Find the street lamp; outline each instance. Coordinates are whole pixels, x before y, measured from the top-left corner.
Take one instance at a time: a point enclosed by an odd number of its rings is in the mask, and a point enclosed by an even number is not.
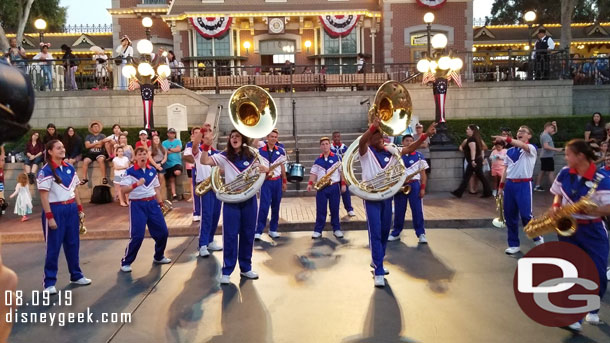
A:
[[[304,44],[307,50],[307,53],[309,53],[309,50],[312,45],[312,42],[310,40],[306,40]]]
[[[532,43],[532,26],[535,19],[536,21],[536,16],[535,12],[531,11],[529,11],[524,14],[523,18],[527,24],[528,26],[528,45],[526,51],[529,51],[530,48]],[[532,79],[531,57],[531,53],[528,52],[528,79]]]
[[[44,19],[38,18],[40,19],[36,19],[34,23],[35,28],[39,31],[40,42],[42,43],[43,42],[44,34],[44,30],[46,29],[47,25],[46,21]]]
[[[249,48],[251,47],[251,43],[249,41],[245,41],[243,45],[246,50],[246,55],[249,55]]]
[[[149,17],[144,17],[142,20],[142,24],[145,29],[147,40],[150,40],[151,38],[151,28],[153,24],[153,22],[151,18]]]
[[[434,21],[435,17],[433,13],[429,12],[424,15],[424,21],[427,25],[427,51],[429,57],[431,53],[431,23]]]

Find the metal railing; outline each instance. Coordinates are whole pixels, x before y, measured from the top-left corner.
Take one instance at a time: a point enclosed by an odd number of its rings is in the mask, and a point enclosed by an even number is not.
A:
[[[66,33],[112,33],[113,31],[112,24],[102,24],[96,25],[94,24],[90,25],[86,24],[84,25],[64,25],[61,32]]]

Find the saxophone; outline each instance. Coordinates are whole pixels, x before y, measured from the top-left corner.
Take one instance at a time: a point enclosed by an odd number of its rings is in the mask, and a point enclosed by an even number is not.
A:
[[[592,200],[592,196],[596,190],[602,178],[598,174],[595,181],[585,196],[580,198],[577,202],[561,207],[557,211],[549,213],[540,218],[532,219],[524,228],[525,234],[530,238],[534,238],[555,231],[562,236],[572,236],[577,230],[577,222],[573,215],[577,213],[588,213],[597,208],[599,205]]]
[[[272,173],[274,170],[276,168],[284,163],[285,163],[286,159],[285,156],[282,156],[276,160],[269,168],[268,173],[267,171],[267,176],[271,176],[273,175]]]
[[[84,235],[87,233],[87,229],[84,224],[85,213],[84,212],[80,212],[79,215],[79,233],[80,235]]]
[[[504,202],[503,195],[504,197],[503,192],[498,192],[498,193],[495,199],[496,201],[496,210],[498,213],[498,217],[494,218],[492,221],[492,225],[498,228],[502,228],[506,227],[503,211]]]
[[[317,192],[323,189],[331,184],[331,176],[341,165],[342,164],[338,161],[334,166],[330,168],[328,172],[315,183],[314,188],[315,188]]]
[[[422,167],[421,166],[418,170],[406,176],[405,183],[409,181],[417,175],[423,171],[427,169],[428,168]],[[400,190],[406,195],[409,195],[411,191],[411,187],[409,184],[405,184]]]

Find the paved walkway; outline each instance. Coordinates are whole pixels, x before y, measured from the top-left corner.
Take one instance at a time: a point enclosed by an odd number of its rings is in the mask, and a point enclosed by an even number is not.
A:
[[[427,228],[452,227],[487,227],[491,225],[491,219],[497,216],[494,198],[481,199],[477,196],[467,194],[461,199],[456,199],[448,193],[431,193],[424,198],[424,213]],[[129,238],[129,209],[121,207],[116,203],[102,205],[84,204],[86,216],[85,222],[88,232],[82,239],[98,239]],[[279,230],[284,232],[293,231],[305,231],[312,230],[315,219],[315,198],[311,197],[284,198],[281,207]],[[20,218],[12,214],[13,207],[6,210],[12,212],[0,218],[0,239],[4,242],[28,242],[43,241],[40,219],[40,207],[36,208],[30,220],[26,222],[20,222]],[[185,201],[174,203],[175,208],[166,218],[171,236],[198,235],[199,224],[191,221],[191,209],[192,203]],[[350,218],[341,204],[340,212],[342,228],[346,230],[365,229],[366,218],[362,200],[353,195],[352,204],[357,216]],[[547,193],[534,193],[534,215],[539,215],[548,209],[552,201],[551,195]],[[410,221],[411,216],[410,211],[407,215],[407,227],[412,227]]]

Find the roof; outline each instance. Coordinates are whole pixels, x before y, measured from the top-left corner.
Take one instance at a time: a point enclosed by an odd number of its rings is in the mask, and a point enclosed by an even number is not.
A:
[[[528,39],[528,25],[491,25],[482,27],[475,27],[473,34],[475,44],[514,43],[527,43]],[[575,23],[571,25],[572,35],[572,41],[591,41],[610,40],[610,23],[602,23],[598,24],[592,23]],[[538,26],[532,26],[532,39],[536,40],[536,33],[539,28],[545,28],[548,35],[556,41],[561,41],[561,24],[545,24]]]
[[[52,44],[48,52],[55,53],[60,53],[62,44],[70,46],[75,54],[82,53],[91,53],[89,49],[95,45],[104,48],[107,53],[111,53],[113,46],[113,36],[111,32],[106,33],[90,33],[86,34],[78,33],[48,33],[44,34],[44,42]],[[36,53],[40,51],[40,47],[39,45],[40,39],[38,33],[29,33],[24,35],[23,41],[21,45],[26,51],[26,53]],[[14,37],[14,34],[10,34],[6,37]]]

